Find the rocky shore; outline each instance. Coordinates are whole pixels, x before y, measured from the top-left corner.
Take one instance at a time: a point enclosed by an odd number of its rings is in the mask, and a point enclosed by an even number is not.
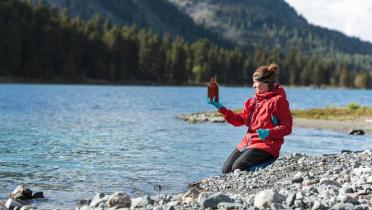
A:
[[[328,154],[320,156],[311,156],[296,153],[284,155],[271,165],[265,168],[250,172],[237,170],[232,173],[209,177],[189,185],[189,191],[176,194],[168,194],[131,198],[126,192],[115,192],[111,194],[98,193],[92,200],[80,200],[76,206],[75,210],[89,210],[140,209],[163,210],[188,209],[245,209],[249,210],[264,209],[278,210],[283,209],[294,209],[298,210],[305,209],[362,210],[372,210],[372,150],[359,151],[355,152],[345,150],[337,154]],[[9,197],[7,201],[0,204],[0,210],[35,209],[38,208],[29,204],[25,205],[23,200],[38,198],[37,194],[32,195],[30,190],[20,185]]]
[[[132,198],[124,192],[116,192],[110,195],[106,195],[102,193],[97,194],[92,200],[80,202],[76,209],[81,210],[142,209],[164,210],[183,209],[269,209],[277,210],[282,209],[294,209],[298,210],[305,209],[366,210],[372,209],[372,149],[358,152],[344,151],[338,154],[323,155],[318,157],[295,153],[282,156],[273,164],[264,169],[260,169],[254,172],[249,172],[237,170],[232,173],[206,178],[196,183],[190,184],[188,191],[180,194],[148,196]]]

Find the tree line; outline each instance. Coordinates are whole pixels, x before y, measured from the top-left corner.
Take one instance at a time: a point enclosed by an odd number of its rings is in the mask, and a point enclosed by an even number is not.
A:
[[[148,29],[139,28],[134,25],[121,27],[114,26],[108,21],[101,18],[97,15],[86,21],[76,18],[71,18],[66,10],[60,13],[55,9],[50,9],[43,5],[33,5],[19,1],[3,0],[0,4],[0,76],[8,78],[21,78],[47,82],[59,81],[73,83],[98,82],[118,83],[123,84],[137,82],[152,82],[160,84],[200,84],[208,81],[210,77],[216,75],[219,82],[227,84],[250,84],[253,72],[258,66],[276,62],[282,68],[278,78],[280,83],[288,85],[311,85],[320,86],[324,85],[348,87],[367,88],[372,86],[370,72],[366,70],[351,71],[349,60],[345,59],[345,62],[337,62],[332,59],[315,55],[302,55],[299,48],[293,48],[285,53],[277,48],[270,50],[257,47],[252,52],[239,48],[223,48],[206,39],[200,39],[193,42],[187,42],[181,37],[172,38],[169,34],[159,35]]]

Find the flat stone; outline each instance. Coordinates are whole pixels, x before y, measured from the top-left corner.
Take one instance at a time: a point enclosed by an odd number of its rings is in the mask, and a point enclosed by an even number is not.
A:
[[[16,208],[21,208],[23,205],[19,202],[12,199],[8,199],[5,204],[5,207],[9,209],[12,209],[18,207]]]
[[[336,204],[329,209],[334,210],[352,210],[354,209],[354,205],[353,205],[349,203],[338,203]]]
[[[220,202],[217,206],[218,209],[225,210],[243,209],[244,207],[244,205],[240,203],[224,202]]]
[[[338,187],[336,188],[341,188],[342,186],[338,183],[332,180],[327,179],[323,179],[320,181],[320,185],[332,185]]]
[[[228,196],[220,192],[219,193],[215,193],[211,195],[201,202],[200,204],[202,208],[217,208],[218,204],[222,202],[233,202],[233,200]]]

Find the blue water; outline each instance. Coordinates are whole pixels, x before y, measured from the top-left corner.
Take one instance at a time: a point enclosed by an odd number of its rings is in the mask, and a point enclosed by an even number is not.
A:
[[[164,187],[162,193],[182,192],[188,184],[208,176],[219,174],[224,160],[245,133],[245,127],[238,128],[224,124],[191,124],[176,119],[176,115],[205,111],[214,111],[214,108],[207,104],[205,99],[206,87],[155,87],[133,86],[83,86],[61,85],[0,85],[0,199],[4,199],[18,184],[23,184],[36,191],[43,191],[48,201],[36,203],[40,209],[47,208],[72,209],[78,199],[91,198],[98,192],[124,191],[134,196],[146,194],[157,194],[153,187],[158,184]],[[359,150],[372,148],[372,136],[350,136],[340,132],[294,128],[292,135],[288,136],[282,148],[282,153],[302,152],[315,155],[338,152],[342,149]],[[291,108],[296,109],[331,106],[344,106],[352,102],[372,106],[372,90],[324,89],[287,88],[287,93]],[[221,87],[221,101],[225,106],[233,108],[242,107],[244,100],[252,95],[254,89],[246,87],[239,88]]]

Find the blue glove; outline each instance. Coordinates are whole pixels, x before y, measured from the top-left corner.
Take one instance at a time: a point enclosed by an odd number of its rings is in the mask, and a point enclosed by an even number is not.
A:
[[[208,104],[212,104],[214,106],[219,110],[223,107],[223,105],[217,101],[216,101],[214,97],[212,101],[208,96],[207,100]]]
[[[270,133],[269,129],[258,129],[257,132],[259,136],[260,139],[262,140],[266,139],[269,135]]]

